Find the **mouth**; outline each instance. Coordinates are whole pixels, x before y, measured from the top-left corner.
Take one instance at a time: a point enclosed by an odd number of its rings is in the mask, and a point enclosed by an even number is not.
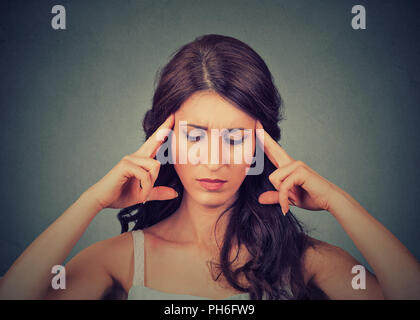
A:
[[[226,180],[216,179],[209,179],[206,178],[202,179],[197,179],[201,186],[207,190],[212,191],[220,189],[227,181]]]

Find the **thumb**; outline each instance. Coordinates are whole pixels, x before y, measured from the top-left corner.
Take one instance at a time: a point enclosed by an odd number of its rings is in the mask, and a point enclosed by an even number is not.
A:
[[[169,200],[178,197],[178,193],[172,188],[164,186],[157,186],[152,189],[148,197],[147,201],[156,200]]]
[[[258,199],[259,203],[264,204],[278,204],[279,202],[279,192],[277,191],[267,191],[261,194],[260,195]]]

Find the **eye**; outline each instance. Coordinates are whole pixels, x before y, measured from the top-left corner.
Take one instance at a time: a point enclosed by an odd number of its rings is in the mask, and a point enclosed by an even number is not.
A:
[[[201,133],[202,134],[188,134],[188,133],[184,131],[184,133],[185,137],[189,140],[187,141],[197,142],[201,140],[201,139],[205,137],[205,135]],[[195,131],[197,130],[193,130],[191,131]]]
[[[237,145],[243,143],[247,136],[244,136],[240,130],[235,129],[231,131],[230,130],[229,134],[225,135],[224,140],[231,145]]]
[[[236,145],[242,143],[244,139],[242,138],[238,139],[228,139],[228,141],[226,141],[232,145]]]

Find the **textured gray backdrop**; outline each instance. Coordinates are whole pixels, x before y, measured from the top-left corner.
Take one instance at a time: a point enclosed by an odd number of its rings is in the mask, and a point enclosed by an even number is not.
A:
[[[286,105],[286,119],[281,125],[283,132],[282,144],[293,158],[300,159],[351,194],[392,232],[419,258],[420,248],[418,241],[419,216],[417,205],[420,190],[419,149],[419,40],[418,3],[406,1],[162,1],[61,1],[1,1],[0,54],[1,155],[0,274],[4,273],[27,246],[61,214],[82,192],[101,178],[126,154],[135,151],[144,140],[141,121],[146,110],[150,107],[156,71],[165,64],[173,51],[201,34],[216,33],[236,37],[252,47],[266,60]],[[367,263],[336,220],[326,212],[309,212],[293,209],[310,230],[313,236],[346,249],[363,263]],[[66,261],[91,243],[120,234],[120,226],[116,216],[118,210],[106,209],[95,218]],[[67,31],[56,31],[51,28],[51,7],[56,4],[63,4],[67,11]],[[367,12],[367,29],[356,31],[351,28],[351,7],[356,4],[364,4]]]

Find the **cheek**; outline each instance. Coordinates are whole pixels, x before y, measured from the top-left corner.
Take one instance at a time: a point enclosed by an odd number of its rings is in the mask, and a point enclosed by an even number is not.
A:
[[[239,187],[242,183],[246,176],[248,171],[249,165],[245,164],[236,164],[230,166],[230,179],[232,187],[235,188]]]

